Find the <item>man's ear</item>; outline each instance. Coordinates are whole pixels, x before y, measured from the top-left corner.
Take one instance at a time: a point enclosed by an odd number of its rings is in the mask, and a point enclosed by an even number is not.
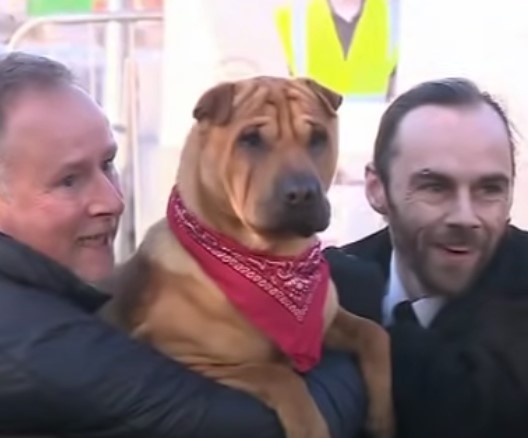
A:
[[[341,105],[343,99],[341,95],[333,91],[310,78],[301,78],[302,82],[314,93],[323,104],[326,110],[330,115],[334,115]]]
[[[365,191],[368,202],[375,211],[381,215],[386,216],[388,213],[388,198],[385,187],[373,164],[369,163],[365,169]]]
[[[199,122],[207,120],[216,125],[224,125],[229,123],[232,115],[234,95],[235,95],[235,83],[222,83],[206,91],[199,99],[193,111],[193,117]]]

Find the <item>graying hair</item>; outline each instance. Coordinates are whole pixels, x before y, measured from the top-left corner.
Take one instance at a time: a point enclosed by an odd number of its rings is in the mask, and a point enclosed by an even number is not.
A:
[[[0,57],[0,192],[5,193],[6,186],[5,176],[6,172],[5,161],[5,151],[2,145],[2,138],[4,133],[6,116],[13,101],[23,93],[31,89],[38,90],[42,90],[51,89],[66,84],[74,84],[75,80],[73,73],[63,64],[57,61],[45,57],[22,52],[12,52]]]

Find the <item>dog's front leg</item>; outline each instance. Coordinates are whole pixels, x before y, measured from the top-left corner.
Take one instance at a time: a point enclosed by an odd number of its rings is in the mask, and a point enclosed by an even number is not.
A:
[[[358,358],[367,389],[369,406],[368,410],[367,427],[368,432],[375,438],[392,438],[394,434],[394,416],[392,400],[392,375],[390,355],[390,341],[387,333],[382,327],[367,319],[349,313],[340,307],[325,336],[325,344],[331,348],[352,353]]]
[[[246,392],[261,400],[269,407],[275,410],[282,424],[287,438],[329,438],[330,436],[327,425],[301,377],[296,374],[292,369],[284,365],[274,364],[252,364],[250,365],[197,367],[193,368],[202,374],[223,384]]]

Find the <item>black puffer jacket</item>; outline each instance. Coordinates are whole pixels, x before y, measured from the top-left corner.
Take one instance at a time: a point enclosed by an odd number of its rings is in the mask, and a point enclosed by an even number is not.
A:
[[[203,378],[107,326],[92,314],[106,299],[92,288],[82,283],[65,269],[4,235],[0,235],[0,436],[17,433],[44,434],[73,437],[224,438],[277,438],[283,436],[275,415],[255,399]],[[330,425],[333,438],[353,438],[362,422],[365,405],[363,386],[356,367],[349,358],[341,354],[326,354],[324,361],[307,378],[312,393]],[[368,274],[354,265],[336,263],[333,268],[342,271],[341,282],[359,289],[373,287]]]

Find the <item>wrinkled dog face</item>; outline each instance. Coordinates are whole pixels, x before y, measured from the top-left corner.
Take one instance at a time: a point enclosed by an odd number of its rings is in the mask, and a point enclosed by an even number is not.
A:
[[[328,227],[331,210],[326,195],[335,171],[337,158],[337,121],[335,113],[341,102],[341,97],[308,79],[287,79],[262,77],[234,83],[221,84],[205,93],[196,106],[194,115],[204,133],[200,161],[201,184],[207,192],[219,192],[237,218],[245,225],[259,234],[273,236],[298,236],[307,237]]]

